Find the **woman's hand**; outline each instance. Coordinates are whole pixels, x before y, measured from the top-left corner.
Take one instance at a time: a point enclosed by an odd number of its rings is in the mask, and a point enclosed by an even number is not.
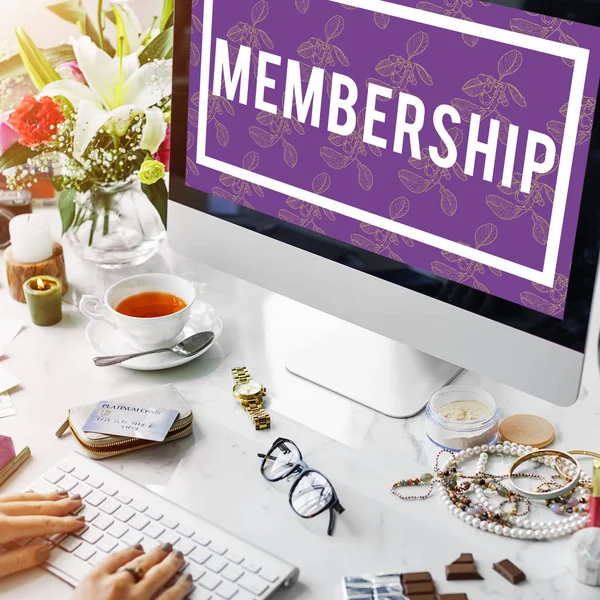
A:
[[[73,600],[149,600],[182,600],[192,589],[191,576],[178,574],[184,563],[182,552],[173,552],[171,544],[166,544],[145,554],[141,546],[132,547],[109,555],[92,570],[76,589]]]
[[[54,534],[75,532],[85,526],[85,518],[69,515],[81,506],[82,501],[79,496],[69,496],[67,492],[57,492],[45,495],[30,493],[7,496],[0,496],[0,544],[5,545],[23,539],[49,536]],[[42,543],[9,550],[0,554],[0,578],[40,565],[49,558],[52,547],[51,543]]]

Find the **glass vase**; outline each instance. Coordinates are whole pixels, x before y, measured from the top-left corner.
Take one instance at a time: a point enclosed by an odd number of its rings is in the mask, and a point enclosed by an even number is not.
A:
[[[166,235],[165,228],[157,211],[143,191],[139,179],[135,175],[126,181],[108,184],[97,184],[86,193],[80,195],[76,202],[76,210],[74,222],[66,234],[69,244],[79,257],[107,269],[115,269],[143,264],[157,253]]]

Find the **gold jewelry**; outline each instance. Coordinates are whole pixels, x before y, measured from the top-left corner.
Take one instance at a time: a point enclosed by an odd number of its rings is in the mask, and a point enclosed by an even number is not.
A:
[[[233,390],[233,395],[252,418],[254,426],[256,430],[262,430],[269,429],[271,425],[270,415],[263,409],[263,398],[266,394],[266,388],[261,384],[251,379],[248,369],[244,367],[232,368],[232,375],[235,382]]]
[[[593,458],[600,459],[600,453],[590,451],[582,450],[570,450],[568,453],[571,455],[579,455]],[[556,469],[559,474],[565,479],[569,479],[569,477],[561,468],[561,459],[557,459],[556,464]]]
[[[578,486],[581,476],[581,470],[578,461],[569,453],[557,450],[549,449],[551,450],[538,450],[527,453],[516,459],[510,468],[508,477],[515,490],[521,495],[534,500],[548,500],[560,497],[570,492]],[[548,492],[535,492],[524,490],[517,485],[513,478],[513,474],[516,468],[522,464],[536,458],[544,457],[545,456],[556,456],[561,459],[565,459],[572,463],[576,467],[576,472],[570,481],[564,486],[556,490]]]
[[[144,577],[145,573],[144,569],[141,567],[138,566],[134,567],[126,567],[121,570],[131,574],[135,581],[135,583],[139,583]]]

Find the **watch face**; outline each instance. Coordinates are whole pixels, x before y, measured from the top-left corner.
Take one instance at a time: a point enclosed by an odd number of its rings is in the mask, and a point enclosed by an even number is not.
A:
[[[262,390],[262,385],[254,380],[250,380],[246,382],[238,383],[235,387],[234,391],[239,394],[245,396],[253,396],[259,394]]]

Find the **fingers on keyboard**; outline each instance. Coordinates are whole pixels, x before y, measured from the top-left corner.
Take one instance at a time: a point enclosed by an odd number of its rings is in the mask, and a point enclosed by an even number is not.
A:
[[[117,552],[110,554],[105,558],[97,563],[95,570],[108,574],[113,574],[136,558],[143,554],[143,550],[138,547],[129,547]]]
[[[13,519],[11,524],[16,538],[21,538],[51,535],[61,533],[69,533],[74,532],[85,527],[85,521],[81,520],[76,517],[33,516],[23,516]]]
[[[28,492],[19,494],[0,496],[0,505],[12,502],[54,501],[64,498],[67,494],[67,492],[62,491],[58,492],[52,492],[47,494],[43,494],[34,492]]]
[[[183,566],[184,560],[181,552],[176,551],[170,553],[165,559],[148,570],[145,575],[143,580],[139,584],[142,597],[154,597],[155,594],[168,584]]]
[[[65,516],[80,507],[82,503],[81,499],[64,498],[59,500],[51,501],[18,501],[0,504],[0,513],[9,516],[36,516],[40,515],[55,516]]]
[[[182,575],[175,581],[173,585],[166,589],[163,593],[158,596],[158,600],[182,600],[191,590],[193,586],[191,579],[186,575]]]

